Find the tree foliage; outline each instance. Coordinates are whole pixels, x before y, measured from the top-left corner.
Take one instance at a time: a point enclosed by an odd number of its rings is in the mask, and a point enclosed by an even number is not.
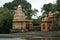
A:
[[[13,0],[12,2],[6,3],[5,2],[4,7],[9,9],[10,10],[15,10],[18,5],[21,5],[23,10],[23,11],[27,17],[27,19],[31,19],[31,16],[36,14],[37,10],[38,9],[34,10],[36,9],[32,10],[31,7],[32,7],[30,3],[25,0]]]
[[[48,3],[49,4],[44,4],[42,8],[43,16],[46,12],[47,15],[49,11],[50,13],[50,11],[53,12],[57,11],[57,5],[56,4]]]
[[[13,12],[14,11],[3,8],[0,8],[0,33],[5,33],[9,32],[9,31],[12,27],[12,22],[13,16]]]
[[[60,13],[60,0],[57,0],[56,2],[57,6],[57,9]]]

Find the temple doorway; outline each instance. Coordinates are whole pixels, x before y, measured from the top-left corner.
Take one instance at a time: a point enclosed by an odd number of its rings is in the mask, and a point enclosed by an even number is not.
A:
[[[30,26],[28,22],[26,25],[26,30],[29,31],[30,31]]]

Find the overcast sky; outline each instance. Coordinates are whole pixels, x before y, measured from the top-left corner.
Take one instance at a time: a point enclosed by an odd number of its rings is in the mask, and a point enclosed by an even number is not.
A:
[[[38,16],[42,15],[41,11],[41,7],[45,4],[52,3],[56,3],[56,0],[26,0],[31,3],[32,7],[33,10],[34,8],[38,9],[39,13],[37,13],[37,17]],[[3,6],[4,3],[14,1],[12,0],[0,0],[0,7]],[[36,17],[35,16],[35,18],[36,18]]]

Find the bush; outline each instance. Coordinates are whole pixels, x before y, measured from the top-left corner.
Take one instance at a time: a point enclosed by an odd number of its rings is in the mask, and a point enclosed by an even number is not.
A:
[[[33,29],[35,31],[40,31],[41,30],[39,26],[34,26]]]

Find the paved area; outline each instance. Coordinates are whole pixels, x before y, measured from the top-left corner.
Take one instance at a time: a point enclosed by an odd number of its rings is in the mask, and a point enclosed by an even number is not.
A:
[[[16,33],[4,34],[0,34],[0,37],[17,37],[28,38],[33,37],[31,38],[36,37],[34,38],[43,37],[60,37],[60,31],[50,32],[38,32],[34,31],[36,32],[28,32],[20,33]]]

